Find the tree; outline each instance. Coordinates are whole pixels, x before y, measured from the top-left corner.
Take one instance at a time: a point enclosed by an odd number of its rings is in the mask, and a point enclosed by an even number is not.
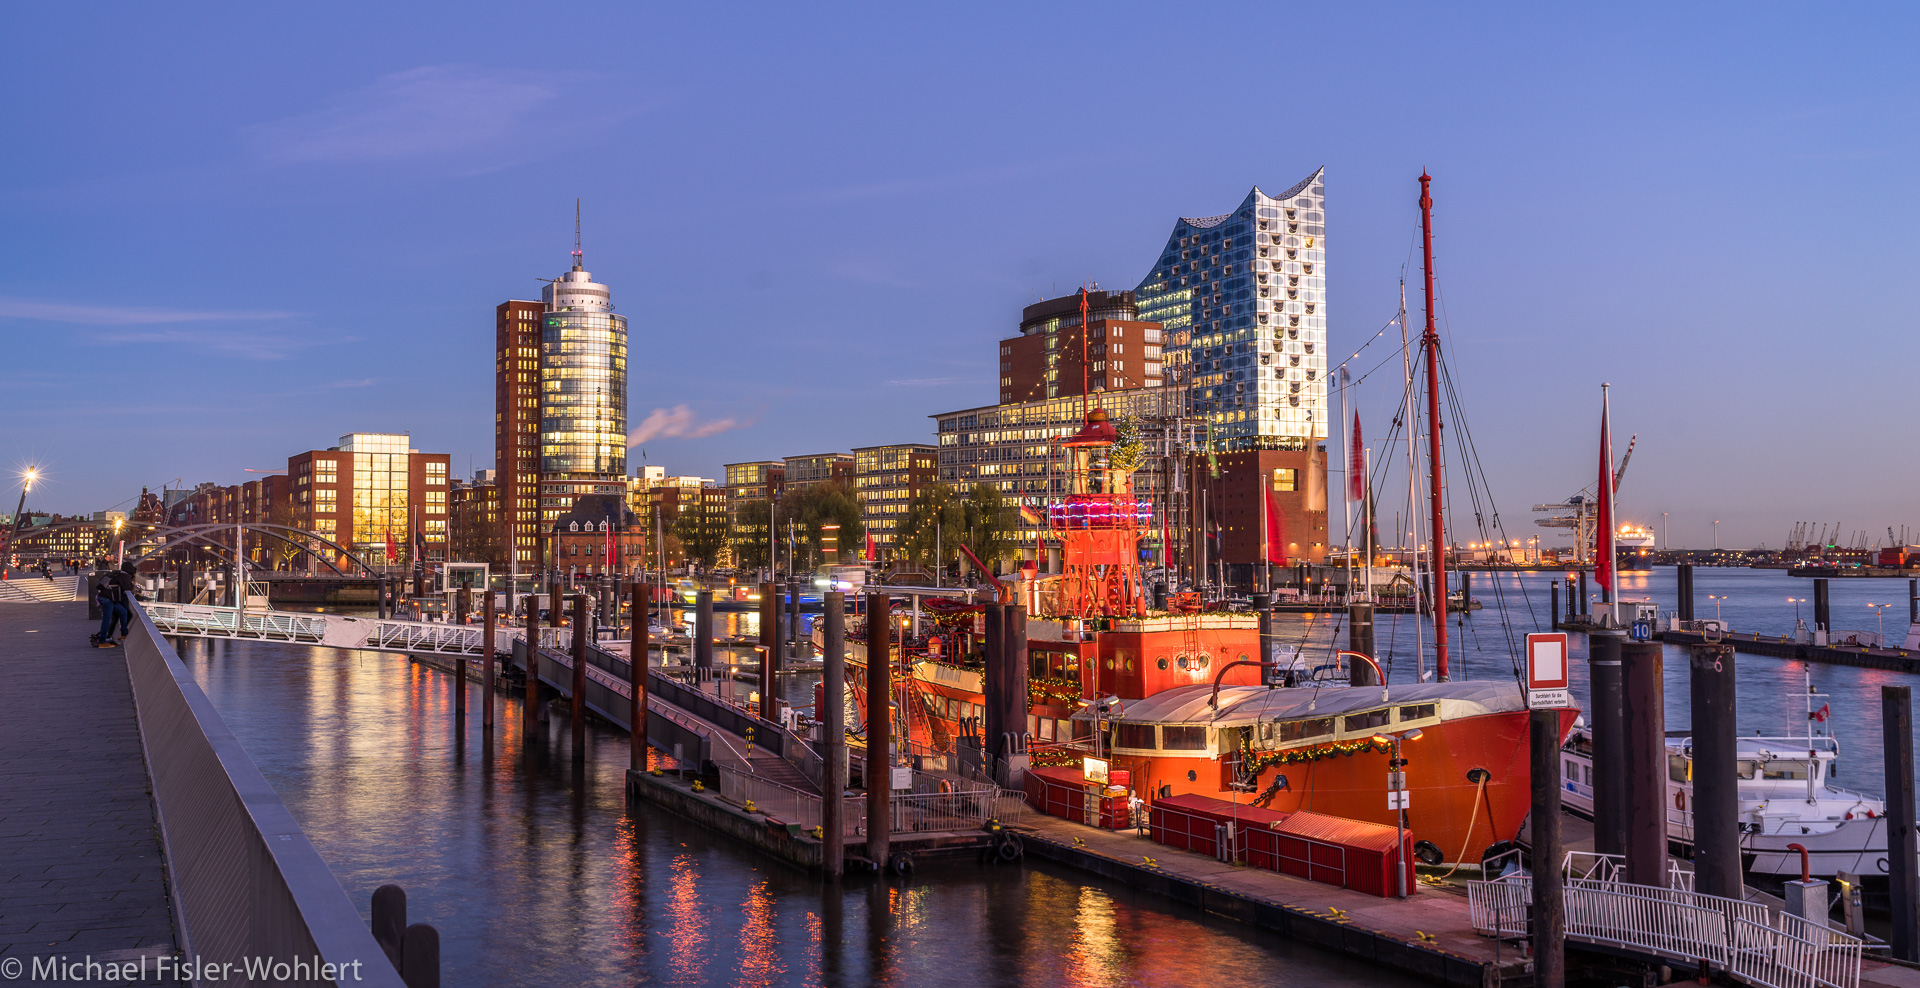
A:
[[[808,565],[837,564],[844,560],[849,552],[863,548],[865,531],[861,516],[861,505],[853,490],[839,482],[829,481],[816,484],[792,494],[780,502],[776,511],[777,533],[783,542],[791,531],[801,562]],[[834,558],[826,558],[825,541],[830,526],[838,526],[831,530],[836,537]]]
[[[910,505],[907,514],[900,522],[898,539],[909,560],[920,565],[935,563],[943,564],[952,559],[965,533],[966,512],[961,500],[953,486],[943,483],[937,483],[923,488]],[[936,534],[939,543],[936,549]]]
[[[261,540],[267,543],[267,552],[276,569],[290,567],[291,562],[306,549],[306,540],[287,531],[275,529],[275,534],[282,537],[265,537]],[[266,523],[297,529],[290,495],[271,500],[265,518]]]
[[[703,570],[711,569],[727,545],[729,532],[723,517],[717,517],[705,509],[705,505],[697,501],[682,509],[674,524],[672,533],[678,540],[690,564],[696,564]]]
[[[754,499],[736,505],[729,521],[728,538],[732,548],[736,568],[752,570],[764,567],[768,564],[768,500]]]
[[[968,546],[984,562],[991,565],[1012,555],[1015,549],[1015,509],[996,486],[990,483],[981,482],[974,485],[962,506],[967,528]]]

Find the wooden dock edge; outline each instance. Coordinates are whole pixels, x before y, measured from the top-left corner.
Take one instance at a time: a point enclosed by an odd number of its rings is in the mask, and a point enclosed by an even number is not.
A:
[[[1206,912],[1350,956],[1395,971],[1456,988],[1498,988],[1504,978],[1529,975],[1530,965],[1520,961],[1500,967],[1326,917],[1303,907],[1283,905],[1187,879],[1162,870],[1122,861],[1027,831],[1022,834],[1027,852]]]
[[[823,843],[804,833],[796,833],[773,817],[750,813],[721,799],[713,789],[696,792],[674,775],[653,776],[650,772],[629,769],[626,774],[627,797],[652,803],[700,826],[726,835],[795,866],[817,873],[821,871]]]

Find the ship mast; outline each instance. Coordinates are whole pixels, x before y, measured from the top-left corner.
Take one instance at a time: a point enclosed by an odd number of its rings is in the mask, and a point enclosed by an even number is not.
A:
[[[1434,308],[1430,176],[1424,172],[1420,175],[1425,298],[1425,329],[1422,344],[1427,365],[1430,493],[1432,537],[1433,611],[1434,616],[1437,680],[1446,681],[1450,678],[1447,617],[1446,549],[1443,507],[1443,466],[1439,404],[1439,347]]]

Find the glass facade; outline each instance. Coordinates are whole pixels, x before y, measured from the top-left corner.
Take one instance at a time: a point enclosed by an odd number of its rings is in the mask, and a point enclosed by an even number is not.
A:
[[[541,338],[540,510],[544,526],[555,522],[580,496],[602,494],[624,496],[626,461],[627,325],[625,317],[612,312],[609,291],[578,264],[544,290]]]
[[[1160,259],[1134,292],[1139,318],[1163,324],[1165,383],[1183,389],[1187,413],[1208,422],[1219,449],[1296,448],[1328,434],[1324,214],[1324,169],[1277,196],[1268,196],[1256,187],[1231,214],[1178,220]]]

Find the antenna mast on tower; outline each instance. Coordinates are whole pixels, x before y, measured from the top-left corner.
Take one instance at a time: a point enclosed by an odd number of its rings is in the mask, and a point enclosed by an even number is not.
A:
[[[580,199],[576,197],[576,232],[574,248],[572,254],[574,261],[574,270],[581,270],[583,263],[583,252],[581,246],[581,214]]]

